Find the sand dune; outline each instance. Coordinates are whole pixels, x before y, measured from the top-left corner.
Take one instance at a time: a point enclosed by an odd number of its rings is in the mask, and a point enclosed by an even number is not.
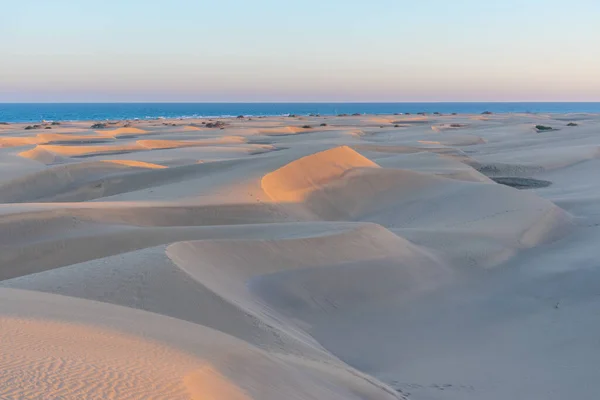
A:
[[[136,143],[148,149],[163,149],[185,147],[216,146],[215,145],[233,144],[246,143],[246,140],[242,137],[231,136],[214,140],[186,141],[164,140],[138,140]]]
[[[296,322],[313,313],[329,314],[362,307],[367,308],[387,303],[392,298],[406,297],[428,287],[433,287],[449,277],[449,271],[433,256],[377,225],[367,225],[340,234],[297,239],[266,241],[228,241],[211,242],[205,241],[173,244],[167,249],[168,256],[195,279],[230,303],[276,326],[286,319],[273,314],[273,309],[277,309]],[[270,307],[264,307],[261,301],[267,301]],[[366,278],[371,284],[364,285]],[[281,330],[292,329],[284,326]]]
[[[127,135],[136,135],[149,133],[148,130],[141,129],[133,127],[123,127],[112,130],[99,130],[95,132],[104,136],[117,137]]]
[[[256,129],[256,133],[262,135],[274,136],[295,134],[302,133],[310,133],[310,130],[300,127],[288,126],[283,127],[265,128]]]
[[[32,292],[3,289],[0,293],[2,297],[2,337],[9,338],[9,342],[3,340],[0,366],[11,373],[1,375],[3,397],[76,397],[120,399],[158,398],[227,399],[257,399],[277,400],[293,392],[293,398],[370,399],[374,400],[399,398],[382,384],[374,384],[347,369],[331,366],[331,376],[321,374],[305,363],[293,363],[265,353],[245,343],[204,327],[157,315],[106,304]],[[27,319],[16,318],[29,304],[38,310]],[[252,382],[263,381],[268,377],[270,383],[257,387]],[[46,320],[31,319],[42,314]],[[110,321],[96,323],[98,319],[105,321],[108,316]],[[61,322],[67,316],[69,323]]]
[[[65,163],[68,159],[68,157],[64,157],[56,153],[46,149],[37,146],[32,149],[19,153],[19,156],[33,160],[47,165],[58,164]]]
[[[484,232],[493,231],[495,235],[505,235],[516,238],[519,245],[533,246],[560,236],[569,227],[569,217],[553,204],[529,193],[519,192],[500,185],[489,183],[460,182],[414,171],[380,168],[374,163],[347,147],[340,147],[297,160],[265,176],[262,181],[262,187],[272,199],[283,202],[302,202],[316,215],[325,220],[354,220],[375,222],[391,228],[405,228],[422,227],[442,229],[461,227]],[[477,198],[479,202],[466,210],[462,206],[464,199]]]
[[[227,121],[224,129],[202,129],[202,118],[182,121],[135,121],[135,128],[112,123],[114,129],[90,130],[91,122],[70,122],[48,131],[25,130],[25,124],[12,124],[0,134],[0,364],[0,399],[94,398],[121,399],[304,400],[473,400],[594,398],[599,389],[594,369],[600,360],[594,348],[600,327],[593,315],[600,305],[597,297],[600,186],[593,178],[600,161],[597,115],[517,115],[276,117]],[[555,130],[537,133],[536,124],[552,126]],[[567,121],[578,121],[578,128],[567,127]]]
[[[306,195],[319,186],[343,176],[349,170],[360,167],[371,168],[378,168],[376,164],[345,146],[326,151],[302,158],[278,170],[266,175],[262,180],[261,186],[269,196],[278,201],[301,201],[305,199]]]
[[[4,203],[44,201],[82,201],[106,196],[119,191],[116,186],[122,185],[124,179],[137,180],[130,185],[141,185],[143,177],[136,175],[134,178],[131,174],[141,170],[153,170],[166,168],[160,165],[136,161],[122,160],[114,161],[95,161],[69,164],[51,167],[43,171],[24,176],[0,185],[0,200]],[[38,152],[37,157],[46,157],[46,155]]]

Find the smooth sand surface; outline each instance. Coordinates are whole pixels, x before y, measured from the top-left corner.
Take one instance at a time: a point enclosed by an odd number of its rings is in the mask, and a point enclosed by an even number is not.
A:
[[[292,117],[224,119],[225,125],[207,129],[208,119],[113,122],[105,129],[91,129],[92,122],[66,122],[41,130],[25,130],[25,124],[4,125],[0,134],[0,378],[0,399],[86,399],[311,400],[415,400],[596,399],[600,389],[599,263],[600,221],[600,115],[559,115],[511,115]],[[551,131],[537,132],[538,124],[554,127]]]

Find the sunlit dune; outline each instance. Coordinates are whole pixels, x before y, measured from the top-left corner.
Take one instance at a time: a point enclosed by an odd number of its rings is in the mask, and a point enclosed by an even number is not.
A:
[[[301,158],[279,169],[264,176],[261,182],[262,189],[272,198],[279,201],[290,202],[302,200],[312,190],[341,176],[348,171],[354,168],[378,168],[377,164],[362,156],[347,146],[343,146]]]
[[[97,133],[104,136],[109,136],[116,137],[124,135],[128,135],[145,134],[149,132],[146,130],[141,129],[132,127],[122,127],[112,130],[97,130],[96,133]]]
[[[141,161],[129,160],[106,160],[102,162],[117,164],[126,166],[131,167],[141,168],[154,169],[163,169],[168,167],[162,165],[151,163]]]
[[[217,139],[193,140],[186,141],[178,140],[138,140],[136,143],[141,146],[150,149],[163,149],[187,147],[216,146],[221,145],[246,143],[247,141],[245,138],[237,136],[227,136]]]
[[[183,381],[190,395],[192,400],[251,400],[251,398],[240,390],[233,382],[222,376],[219,372],[214,370],[211,366],[207,366],[198,369],[186,376]]]
[[[29,150],[19,153],[19,156],[33,160],[47,165],[64,162],[67,159],[60,154],[39,146],[37,146]]]
[[[140,150],[140,146],[133,144],[128,145],[98,145],[92,146],[88,145],[76,146],[54,145],[38,145],[37,148],[63,156],[72,157],[78,157],[92,155],[112,154],[123,153]]]
[[[0,330],[2,338],[0,364],[3,372],[0,378],[0,396],[4,398],[72,398],[135,399],[147,398],[158,399],[189,399],[184,378],[202,363],[186,354],[161,344],[118,332],[94,327],[70,323],[0,316]]]
[[[11,147],[15,147],[31,145],[37,143],[36,138],[28,137],[0,137],[0,148]]]
[[[285,127],[263,128],[259,128],[257,131],[258,134],[265,135],[272,135],[276,136],[281,135],[291,135],[306,132],[310,132],[307,128],[288,126],[283,126]]]

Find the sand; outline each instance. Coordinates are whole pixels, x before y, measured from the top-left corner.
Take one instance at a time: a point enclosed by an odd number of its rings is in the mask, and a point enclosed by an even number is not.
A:
[[[292,117],[225,119],[223,129],[206,127],[207,120],[163,120],[112,123],[108,129],[89,129],[93,122],[64,122],[50,130],[25,130],[25,124],[4,125],[0,134],[0,383],[1,399],[38,399],[359,400],[414,400],[595,399],[599,391],[598,367],[599,306],[600,180],[595,178],[600,162],[600,116],[584,114],[558,115],[511,115]],[[537,132],[535,125],[553,126],[551,131]]]

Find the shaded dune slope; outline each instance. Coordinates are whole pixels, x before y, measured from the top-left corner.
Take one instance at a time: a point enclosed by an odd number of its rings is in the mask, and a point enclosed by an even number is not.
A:
[[[414,171],[382,168],[348,147],[340,147],[302,158],[266,175],[262,181],[262,189],[276,202],[300,202],[316,215],[325,220],[350,220],[375,222],[391,228],[467,229],[515,237],[517,246],[530,247],[561,236],[571,223],[568,214],[550,202],[530,193],[521,192],[498,184],[483,182],[463,182]],[[479,199],[475,204],[464,207],[465,202],[473,198]]]
[[[5,340],[1,342],[0,366],[4,372],[0,378],[0,394],[4,397],[51,398],[70,397],[120,399],[188,399],[267,400],[320,398],[362,400],[388,400],[400,398],[395,392],[373,379],[364,376],[341,363],[329,363],[327,367],[292,357],[280,358],[237,339],[203,326],[159,315],[103,303],[13,289],[0,289],[0,332]],[[29,379],[28,373],[40,373],[35,379]]]
[[[436,257],[378,225],[366,224],[339,234],[284,240],[214,241],[203,241],[176,243],[168,247],[167,253],[174,262],[195,279],[227,301],[243,310],[284,330],[290,329],[289,325],[282,326],[282,314],[297,322],[310,319],[313,314],[325,314],[372,307],[405,298],[427,288],[434,287],[451,278],[451,272]]]

